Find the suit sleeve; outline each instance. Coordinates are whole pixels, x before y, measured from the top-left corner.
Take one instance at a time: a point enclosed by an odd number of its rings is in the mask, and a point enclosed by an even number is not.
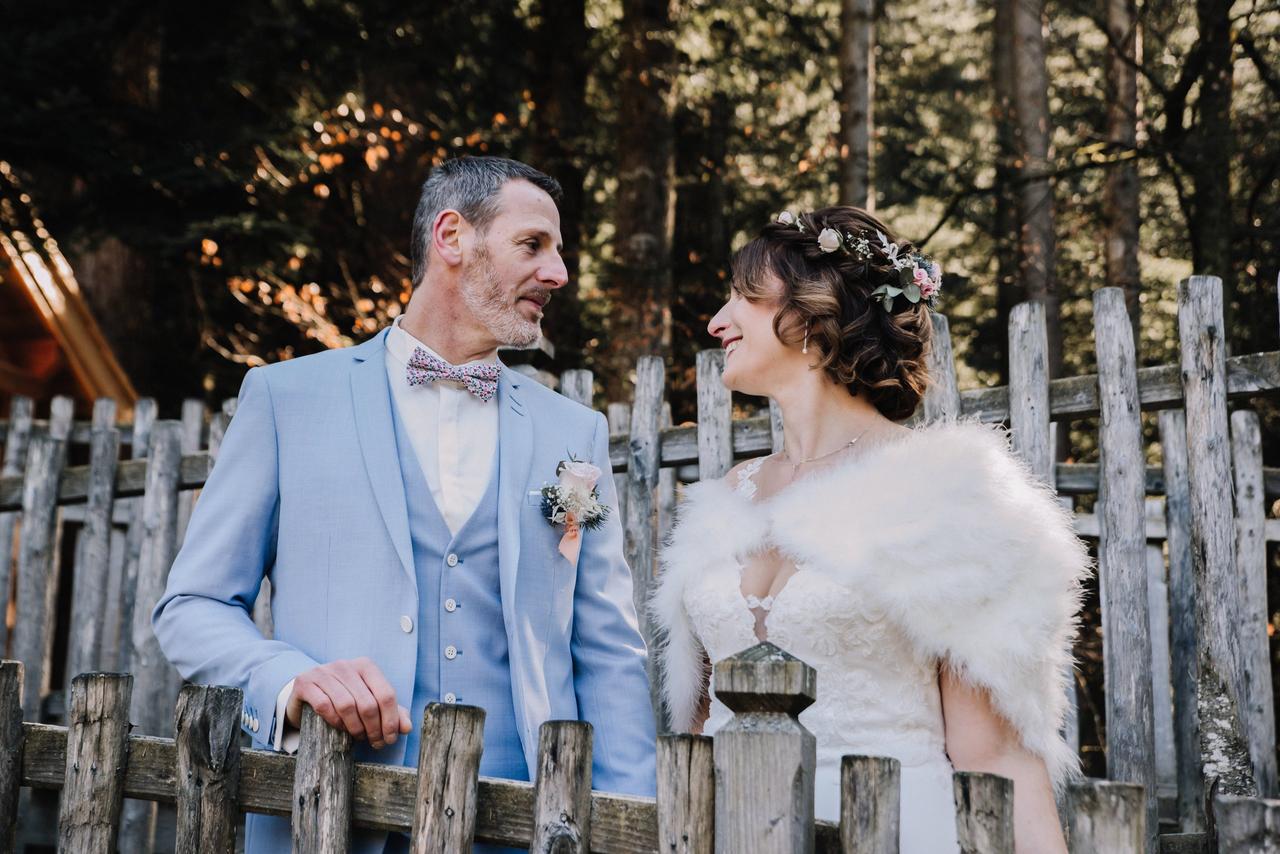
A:
[[[601,499],[611,510],[605,526],[585,533],[577,572],[572,643],[576,695],[581,719],[594,725],[593,789],[648,796],[655,793],[655,728],[646,667],[647,655],[634,604],[632,575],[624,558],[622,528],[617,509],[617,497],[609,462],[608,431],[604,416],[596,415],[592,461],[603,473],[599,483]]]
[[[277,435],[268,379],[260,368],[248,372],[241,389],[237,411],[226,433],[217,461],[195,507],[182,547],[172,567],[165,592],[152,613],[152,626],[166,656],[184,678],[201,684],[234,686],[244,691],[243,725],[258,748],[269,749],[274,737],[276,699],[283,686],[296,676],[318,663],[287,643],[263,638],[250,614],[263,578],[273,566],[276,549],[279,507]]]

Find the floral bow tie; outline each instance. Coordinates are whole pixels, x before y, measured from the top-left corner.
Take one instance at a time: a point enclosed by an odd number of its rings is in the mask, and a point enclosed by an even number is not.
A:
[[[496,396],[500,366],[492,363],[474,363],[464,366],[455,366],[432,355],[422,348],[416,347],[407,364],[407,380],[411,388],[438,380],[446,380],[460,383],[471,393],[482,401],[487,402]]]

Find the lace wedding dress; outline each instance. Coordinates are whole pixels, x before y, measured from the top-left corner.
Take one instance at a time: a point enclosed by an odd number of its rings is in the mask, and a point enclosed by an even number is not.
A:
[[[800,721],[816,737],[815,815],[821,819],[839,821],[841,758],[848,753],[892,757],[901,762],[901,851],[905,854],[946,854],[957,851],[951,764],[945,755],[937,660],[920,653],[899,628],[855,589],[795,560],[795,572],[776,595],[760,598],[742,593],[742,563],[740,559],[689,581],[682,599],[694,631],[712,661],[718,661],[766,639],[816,668],[818,693],[817,701],[800,715]],[[757,458],[742,469],[735,491],[743,500],[752,501],[757,488],[753,479],[764,458]],[[713,735],[733,714],[714,698],[703,732]]]

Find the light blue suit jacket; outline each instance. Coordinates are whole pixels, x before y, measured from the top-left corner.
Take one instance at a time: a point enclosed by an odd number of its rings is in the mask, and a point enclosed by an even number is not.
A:
[[[416,668],[416,640],[401,628],[401,615],[416,616],[418,595],[404,489],[396,448],[384,352],[385,331],[362,345],[253,369],[245,376],[238,407],[169,577],[167,590],[152,615],[154,629],[167,657],[187,680],[239,687],[245,692],[244,724],[258,747],[270,747],[276,697],[289,680],[322,662],[365,656],[381,667],[402,705],[410,705]],[[540,724],[551,719],[580,719],[594,724],[593,789],[645,795],[654,793],[654,725],[645,670],[646,651],[638,628],[608,452],[605,418],[504,367],[499,383],[499,567],[503,622],[509,645],[511,684],[522,744],[533,780]],[[605,472],[599,483],[602,500],[614,509],[605,527],[585,533],[576,569],[556,549],[562,532],[543,519],[536,493],[569,455],[591,460]],[[264,640],[250,617],[263,574],[271,578],[275,640]],[[403,765],[405,739],[380,751],[365,750],[360,758]]]

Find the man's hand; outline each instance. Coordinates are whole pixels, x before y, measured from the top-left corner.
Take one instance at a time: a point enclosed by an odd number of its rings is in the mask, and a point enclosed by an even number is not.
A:
[[[377,749],[396,742],[399,734],[408,734],[412,729],[408,710],[397,704],[394,691],[377,665],[366,657],[323,664],[297,676],[286,708],[286,721],[292,728],[300,727],[303,703],[310,705],[320,717],[333,727],[347,732],[357,739],[367,739]]]

